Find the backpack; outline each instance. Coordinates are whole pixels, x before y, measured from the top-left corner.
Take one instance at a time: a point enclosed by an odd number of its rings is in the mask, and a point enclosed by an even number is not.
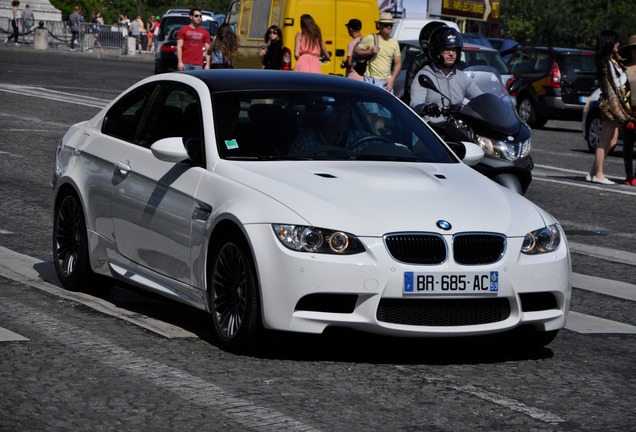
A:
[[[365,74],[368,62],[373,56],[364,57],[352,56],[352,69],[361,76]],[[379,36],[376,34],[373,35],[374,41],[374,46],[379,46]],[[358,42],[358,46],[359,44],[361,42]]]

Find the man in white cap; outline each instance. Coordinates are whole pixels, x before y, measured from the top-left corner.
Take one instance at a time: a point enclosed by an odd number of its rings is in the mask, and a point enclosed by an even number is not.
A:
[[[376,29],[379,31],[377,35],[372,34],[368,35],[361,39],[355,49],[355,54],[364,57],[369,57],[367,68],[364,76],[364,80],[378,86],[383,88],[392,93],[394,83],[401,69],[401,55],[399,45],[395,39],[391,38],[391,34],[393,27],[393,15],[389,12],[381,12],[379,21],[376,21]]]

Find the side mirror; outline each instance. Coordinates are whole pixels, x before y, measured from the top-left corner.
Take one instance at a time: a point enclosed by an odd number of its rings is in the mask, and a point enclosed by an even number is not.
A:
[[[509,94],[514,94],[518,92],[522,85],[522,82],[520,78],[515,78],[509,84],[507,90]]]
[[[180,137],[171,137],[167,138],[161,139],[152,144],[150,148],[154,156],[158,159],[167,162],[177,163],[190,158],[183,144],[183,139]]]
[[[469,166],[473,166],[479,163],[483,158],[485,154],[483,150],[479,145],[469,142],[447,142],[447,144],[451,149],[465,164]]]
[[[431,78],[425,75],[421,74],[418,78],[419,85],[427,89],[435,91],[435,92],[439,93],[439,91],[436,86],[431,79]]]

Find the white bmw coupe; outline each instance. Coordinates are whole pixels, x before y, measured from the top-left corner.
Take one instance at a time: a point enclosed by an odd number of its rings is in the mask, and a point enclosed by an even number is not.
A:
[[[58,278],[67,289],[85,289],[97,275],[105,275],[209,312],[218,346],[228,350],[250,350],[267,329],[321,334],[330,325],[398,337],[454,337],[508,332],[524,327],[530,345],[543,346],[551,342],[566,322],[571,292],[571,260],[563,229],[553,217],[521,196],[502,187],[470,168],[484,156],[476,144],[444,143],[413,111],[388,92],[363,82],[318,74],[236,69],[165,74],[144,79],[120,95],[92,119],[72,126],[57,146],[52,184],[53,252]]]

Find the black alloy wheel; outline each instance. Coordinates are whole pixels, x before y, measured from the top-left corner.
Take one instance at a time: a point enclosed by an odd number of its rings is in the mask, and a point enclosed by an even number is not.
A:
[[[54,215],[53,236],[53,259],[58,278],[64,287],[70,290],[78,290],[90,283],[94,276],[89,261],[86,224],[81,206],[76,195],[70,193],[61,197],[57,202]]]

